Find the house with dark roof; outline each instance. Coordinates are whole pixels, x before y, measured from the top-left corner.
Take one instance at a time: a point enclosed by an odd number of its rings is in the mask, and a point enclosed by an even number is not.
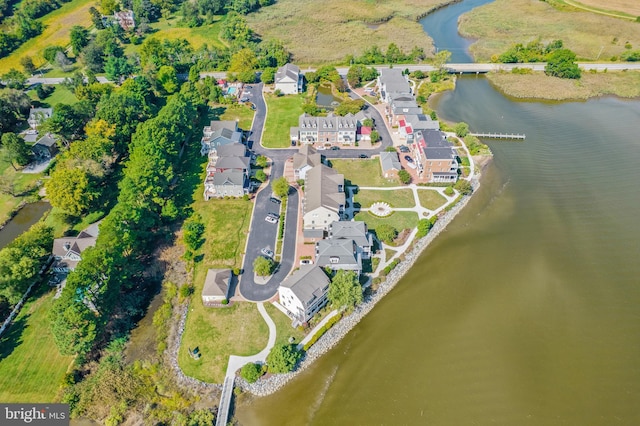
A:
[[[340,239],[333,238],[321,240],[316,242],[315,257],[315,265],[322,268],[326,267],[335,271],[342,270],[354,271],[359,275],[362,270],[362,253],[353,239]]]
[[[48,160],[52,158],[56,155],[58,151],[57,140],[56,136],[50,133],[47,133],[38,139],[36,143],[32,146],[32,150],[37,161],[44,161]]]
[[[447,140],[445,134],[438,130],[424,130],[416,133],[415,143],[413,145],[413,149],[418,167],[420,179],[428,182],[449,183],[456,183],[458,176],[458,171],[459,165],[457,161],[457,153],[452,143]]]
[[[316,149],[309,145],[302,145],[297,153],[294,154],[292,158],[292,165],[294,172],[295,179],[305,179],[307,171],[316,166],[322,163],[321,154],[317,153]]]
[[[210,126],[205,126],[203,130],[203,136],[201,139],[201,155],[208,155],[212,150],[216,150],[218,147],[229,144],[242,142],[242,132],[238,127],[236,121],[211,121]]]
[[[332,223],[329,228],[329,239],[334,240],[351,240],[355,242],[358,250],[361,254],[363,259],[367,259],[371,256],[373,244],[372,236],[367,227],[366,223],[362,221],[338,221]]]
[[[209,269],[205,281],[201,295],[202,301],[205,306],[213,304],[218,304],[229,299],[229,290],[231,286],[232,271],[229,269]]]
[[[380,154],[380,161],[381,165],[382,173],[385,178],[395,178],[398,176],[398,172],[402,169],[402,166],[397,152],[392,152],[382,151]]]
[[[308,322],[328,301],[327,296],[330,282],[329,278],[322,269],[315,265],[302,265],[281,283],[278,289],[279,299],[280,304],[286,309],[297,324],[302,324]]]
[[[208,153],[209,159],[206,170],[206,175],[204,183],[204,199],[208,200],[213,197],[217,197],[232,196],[236,197],[241,196],[248,192],[249,175],[251,168],[250,164],[251,160],[247,153],[246,145],[236,142],[228,144],[219,146]]]
[[[305,238],[323,238],[331,223],[340,220],[344,213],[345,203],[344,180],[344,175],[338,173],[333,169],[323,164],[319,164],[306,172],[305,177],[305,191],[303,201],[303,231]]]
[[[276,90],[280,90],[284,94],[297,94],[303,91],[303,74],[301,74],[299,67],[293,64],[288,63],[278,69],[274,77],[275,87]]]

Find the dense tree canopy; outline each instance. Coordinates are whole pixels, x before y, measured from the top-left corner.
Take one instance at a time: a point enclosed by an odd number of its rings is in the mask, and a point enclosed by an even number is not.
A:
[[[575,61],[577,56],[570,49],[559,49],[553,51],[547,58],[547,64],[545,67],[545,74],[561,78],[578,79],[581,77],[581,71],[578,65]]]
[[[2,145],[1,152],[3,160],[4,160],[10,163],[15,170],[15,164],[22,166],[28,164],[32,157],[32,153],[30,148],[26,143],[23,138],[13,133],[8,132],[3,134],[1,139]]]
[[[332,305],[336,308],[345,308],[352,307],[362,302],[363,298],[362,288],[358,280],[357,274],[353,271],[338,270],[331,281],[328,294],[327,296]]]
[[[266,360],[269,373],[286,373],[291,371],[294,369],[302,354],[296,349],[295,345],[289,345],[282,344],[274,346]]]

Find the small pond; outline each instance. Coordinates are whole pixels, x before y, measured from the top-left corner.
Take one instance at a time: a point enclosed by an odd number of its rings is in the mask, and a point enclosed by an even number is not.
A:
[[[36,202],[27,204],[17,212],[17,213],[0,231],[0,249],[4,247],[28,229],[40,219],[52,206],[46,202]]]
[[[341,99],[336,97],[332,93],[332,89],[330,85],[320,85],[317,91],[316,102],[319,107],[327,109],[332,110],[341,103]]]

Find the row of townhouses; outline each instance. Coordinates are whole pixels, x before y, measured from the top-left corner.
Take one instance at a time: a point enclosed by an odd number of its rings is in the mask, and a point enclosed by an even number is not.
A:
[[[386,109],[387,118],[392,127],[397,127],[400,138],[406,141],[415,157],[420,180],[428,182],[454,183],[457,179],[459,166],[457,160],[457,154],[453,146],[446,138],[444,133],[440,131],[439,122],[424,114],[421,107],[416,103],[409,81],[399,68],[382,69],[377,82],[380,100],[387,104]]]
[[[350,113],[344,116],[340,116],[330,113],[324,117],[302,114],[299,118],[299,125],[290,129],[291,143],[333,145],[333,144],[352,145],[358,140],[359,130],[362,122],[367,116],[361,111],[354,115]]]

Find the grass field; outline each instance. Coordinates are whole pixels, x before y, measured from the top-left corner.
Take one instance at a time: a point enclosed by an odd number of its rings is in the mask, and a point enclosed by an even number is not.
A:
[[[55,85],[54,87],[55,89],[50,96],[45,99],[41,101],[37,98],[36,92],[35,90],[31,90],[27,92],[31,99],[40,102],[41,107],[53,107],[59,103],[68,104],[73,104],[78,102],[78,100],[73,92],[61,85]]]
[[[303,113],[302,108],[304,101],[304,95],[290,95],[279,97],[265,93],[265,99],[267,106],[267,114],[262,141],[262,145],[267,148],[285,148],[290,147],[290,127],[294,127],[298,125],[298,118]]]
[[[213,108],[224,108],[224,112],[218,116],[220,120],[238,121],[238,126],[243,130],[248,131],[251,129],[254,113],[249,107],[244,105],[237,104],[235,105],[215,107]]]
[[[0,401],[7,403],[16,402],[29,403],[37,403],[54,402],[61,381],[74,358],[60,355],[55,346],[49,327],[48,313],[53,301],[53,291],[43,297],[44,292],[49,290],[46,286],[42,286],[35,294],[33,298],[25,305],[9,330],[3,334],[0,340]]]
[[[294,336],[294,343],[299,343],[304,338],[305,334],[297,329],[291,326],[292,320],[270,303],[265,303],[265,309],[276,325],[277,334],[276,337],[276,345],[289,343],[289,338]]]
[[[559,100],[586,99],[593,97],[611,95],[627,98],[635,98],[640,97],[640,72],[611,72],[594,74],[584,71],[580,80],[561,79],[547,76],[542,73],[536,73],[528,75],[521,75],[506,73],[491,73],[486,75],[491,84],[503,93],[514,98]]]
[[[358,193],[354,197],[354,202],[359,204],[363,208],[367,208],[376,202],[387,202],[391,207],[400,208],[406,208],[415,207],[415,201],[413,196],[413,192],[409,189],[403,189],[399,190],[358,190]]]
[[[434,210],[441,206],[445,204],[446,200],[440,193],[435,190],[431,189],[418,189],[418,197],[421,205],[427,209]]]
[[[593,10],[602,13],[630,17],[634,19],[638,16],[640,16],[640,3],[636,0],[581,0],[577,1],[571,0],[562,0],[563,2],[576,7],[583,7],[589,10]]]
[[[229,356],[233,354],[244,356],[252,355],[261,351],[266,346],[268,339],[268,327],[253,303],[239,303],[227,308],[204,308],[199,297],[203,283],[196,283],[195,296],[191,303],[179,353],[178,360],[180,366],[187,375],[207,382],[218,383],[223,382]],[[188,348],[194,349],[198,347],[202,356],[196,361],[188,355]]]
[[[15,197],[4,193],[0,193],[0,223],[3,223],[11,217],[11,212],[24,200],[29,200],[34,201],[37,197],[37,189],[35,186],[37,181],[42,178],[42,174],[27,174],[16,171],[6,162],[0,163],[0,177],[9,181],[13,181],[15,186],[15,192],[20,195]]]
[[[382,176],[380,162],[377,158],[368,160],[358,159],[331,159],[332,167],[340,173],[344,174],[345,180],[349,180],[351,185],[374,187],[386,187],[399,186],[398,179],[387,179]]]
[[[347,2],[340,0],[327,0],[322,3],[320,14],[318,1],[309,0],[279,0],[275,5],[260,9],[258,12],[247,16],[250,27],[264,38],[275,38],[283,41],[285,45],[293,54],[295,62],[299,64],[313,64],[343,61],[347,55],[361,55],[366,48],[376,45],[384,49],[392,42],[405,51],[409,51],[415,46],[422,47],[428,55],[433,49],[432,40],[425,33],[416,18],[437,5],[450,2],[446,0],[355,0]]]
[[[545,2],[525,0],[496,0],[495,2],[479,7],[460,17],[459,31],[465,36],[478,39],[469,49],[477,61],[489,60],[492,55],[502,53],[514,43],[526,43],[539,37],[543,43],[556,39],[562,39],[566,47],[576,52],[578,57],[587,60],[608,60],[614,56],[619,56],[624,50],[627,41],[636,49],[640,48],[640,25],[637,23],[567,7],[566,10],[559,10]]]
[[[50,13],[41,19],[45,27],[43,33],[36,37],[29,40],[10,55],[0,60],[0,73],[4,73],[11,68],[22,70],[19,62],[21,57],[28,56],[32,56],[36,65],[42,65],[45,61],[41,53],[48,45],[55,45],[66,46],[69,42],[69,36],[70,30],[73,25],[81,25],[87,27],[92,25],[88,9],[96,4],[94,0],[73,0],[65,4],[59,9]]]
[[[411,212],[406,212],[395,212],[388,217],[382,218],[373,215],[368,212],[360,212],[355,215],[354,220],[359,221],[364,221],[367,225],[369,229],[375,231],[376,227],[382,224],[387,224],[393,226],[396,230],[400,231],[404,229],[411,229],[417,226],[418,220],[419,219],[417,213]]]

